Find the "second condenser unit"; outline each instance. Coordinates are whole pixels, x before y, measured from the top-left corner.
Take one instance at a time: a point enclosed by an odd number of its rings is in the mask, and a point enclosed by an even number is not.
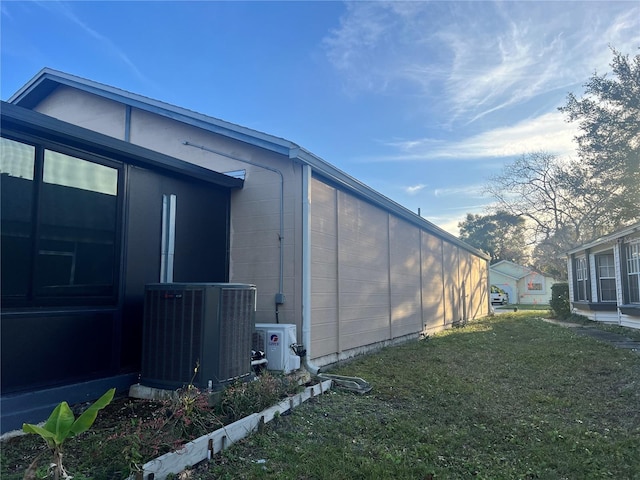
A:
[[[191,384],[200,388],[218,388],[236,379],[252,376],[251,360],[252,338],[255,324],[256,290],[255,285],[220,283],[159,283],[146,285],[144,303],[143,341],[141,385],[157,388],[176,389]]]
[[[295,353],[294,348],[296,345],[296,324],[277,324],[257,323],[255,326],[255,332],[253,336],[253,350],[257,351],[259,350],[264,352],[268,361],[267,365],[267,369],[284,373],[289,373],[300,368],[300,357]]]

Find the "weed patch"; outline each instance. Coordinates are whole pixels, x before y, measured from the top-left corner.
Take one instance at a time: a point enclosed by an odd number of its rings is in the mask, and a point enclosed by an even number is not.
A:
[[[222,393],[220,401],[211,406],[209,394],[201,391],[191,385],[177,391],[172,399],[160,402],[125,398],[116,399],[101,411],[91,429],[66,441],[64,452],[64,464],[75,480],[91,479],[96,480],[121,480],[140,470],[144,463],[165,453],[178,449],[187,442],[252,413],[260,411],[290,394],[296,393],[300,388],[297,382],[289,378],[264,372],[256,381],[231,385]],[[4,480],[22,480],[25,471],[34,458],[46,450],[45,444],[34,436],[20,436],[2,442],[0,456],[0,477]],[[35,472],[37,478],[47,478],[47,469],[46,465]]]

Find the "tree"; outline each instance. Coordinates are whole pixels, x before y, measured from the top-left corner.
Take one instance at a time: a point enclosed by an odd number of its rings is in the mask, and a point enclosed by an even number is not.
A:
[[[559,257],[563,252],[584,240],[590,239],[608,232],[612,226],[607,207],[609,199],[609,193],[592,182],[588,167],[575,160],[564,160],[545,152],[536,152],[525,155],[504,167],[501,173],[490,178],[485,190],[497,200],[495,208],[514,216],[524,219],[523,236],[527,245],[534,246],[533,255],[533,264],[535,268],[556,277],[565,277],[563,262]]]
[[[585,85],[585,95],[579,99],[572,93],[568,95],[566,105],[558,109],[566,115],[569,122],[579,121],[580,134],[574,137],[578,144],[578,154],[590,173],[590,188],[597,188],[609,192],[607,206],[608,214],[617,227],[639,219],[640,188],[640,54],[631,59],[612,48],[613,58],[611,65],[613,77],[594,74]]]
[[[556,277],[564,277],[566,268],[562,254],[576,245],[611,232],[640,218],[640,54],[632,59],[612,49],[614,58],[611,65],[613,77],[593,75],[585,85],[585,96],[579,100],[573,93],[568,95],[567,104],[559,109],[567,115],[568,121],[578,121],[581,133],[575,138],[578,144],[578,159],[562,159],[545,152],[528,153],[505,167],[502,172],[490,179],[485,190],[496,198],[495,209],[525,220],[525,232],[527,244],[533,246],[533,267]]]
[[[466,219],[458,224],[460,231],[460,239],[490,255],[492,264],[502,260],[508,260],[520,264],[528,264],[529,259],[525,242],[524,227],[524,219],[503,211],[487,215],[467,214]]]

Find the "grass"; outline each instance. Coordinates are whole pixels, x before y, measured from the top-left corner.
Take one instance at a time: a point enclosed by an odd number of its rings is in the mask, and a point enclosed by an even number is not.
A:
[[[463,328],[446,331],[422,341],[388,348],[333,369],[332,373],[362,377],[372,384],[373,390],[367,396],[332,390],[275,419],[262,430],[216,456],[212,462],[193,469],[183,478],[196,479],[498,479],[640,479],[640,355],[577,334],[571,329],[543,322],[538,316],[543,312],[518,310],[473,322]],[[115,466],[134,454],[128,435],[114,435],[115,426],[104,424],[73,441],[68,452],[69,467],[83,452],[82,468],[70,468],[76,479],[125,478],[124,472],[118,476]],[[24,437],[17,442],[2,445],[0,478],[23,478],[11,465],[31,458],[42,448],[37,438]],[[227,417],[247,408],[247,400],[274,390],[270,382],[258,392],[239,391],[224,408]],[[107,456],[111,473],[100,470],[97,458]],[[155,414],[157,410],[138,412],[136,423]],[[630,329],[619,330],[630,336]]]
[[[451,330],[420,342],[394,347],[356,360],[331,372],[363,377],[373,385],[372,393],[363,396],[335,391],[300,407],[267,426],[263,433],[252,436],[217,457],[214,464],[192,471],[190,479],[276,478],[281,479],[430,479],[557,479],[640,478],[640,356],[575,334],[572,330],[540,321],[535,312],[508,313],[473,323],[462,329]]]

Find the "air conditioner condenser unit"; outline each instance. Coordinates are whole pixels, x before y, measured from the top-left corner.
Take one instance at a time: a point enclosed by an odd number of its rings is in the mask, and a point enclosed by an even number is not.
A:
[[[265,352],[268,361],[267,365],[267,369],[273,371],[279,371],[286,374],[291,372],[300,368],[300,358],[295,352],[293,347],[297,345],[296,324],[278,324],[256,323],[253,338],[253,350]]]

